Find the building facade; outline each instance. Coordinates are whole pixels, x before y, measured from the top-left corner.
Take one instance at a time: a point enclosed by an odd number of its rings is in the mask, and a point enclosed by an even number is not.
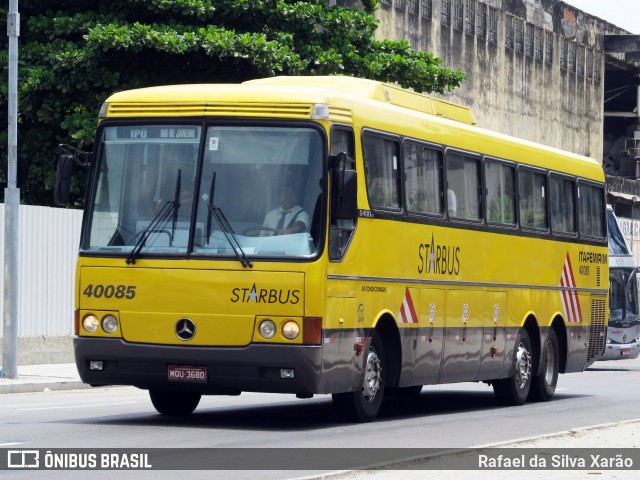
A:
[[[606,21],[558,0],[381,0],[376,15],[380,23],[377,35],[379,39],[407,39],[414,49],[429,51],[441,58],[446,66],[463,70],[467,76],[466,83],[441,98],[471,107],[479,126],[591,157],[601,163],[607,175],[608,199],[619,217],[640,221],[640,123],[639,119],[640,77],[640,38]],[[640,239],[629,238],[640,261]],[[359,5],[359,1],[337,0],[336,4]]]

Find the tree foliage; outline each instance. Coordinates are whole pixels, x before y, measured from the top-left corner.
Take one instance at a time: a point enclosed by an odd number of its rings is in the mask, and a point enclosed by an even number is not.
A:
[[[22,189],[26,203],[50,204],[55,170],[55,148],[58,143],[68,143],[83,149],[91,149],[100,104],[114,91],[153,85],[180,83],[228,83],[275,75],[319,75],[342,74],[391,82],[423,92],[443,92],[457,88],[465,78],[463,72],[446,68],[441,60],[430,53],[413,50],[407,41],[374,40],[378,22],[372,14],[376,0],[364,1],[365,10],[332,6],[321,0],[111,0],[107,2],[86,0],[21,0],[20,5],[21,27],[19,42],[19,152],[30,161],[29,184]],[[8,74],[8,42],[5,36],[0,42],[0,55],[6,79]],[[0,84],[0,108],[7,113],[7,83]],[[0,136],[2,158],[6,159],[7,139],[4,131]],[[77,180],[73,190],[80,199],[84,185],[84,179]],[[0,12],[6,18],[6,5]]]

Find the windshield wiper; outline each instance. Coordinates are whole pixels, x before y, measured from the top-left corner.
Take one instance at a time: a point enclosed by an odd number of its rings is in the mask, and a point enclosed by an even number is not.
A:
[[[161,231],[165,224],[168,222],[169,218],[173,218],[171,241],[172,243],[175,232],[178,211],[180,207],[179,201],[181,185],[181,170],[178,170],[174,199],[166,202],[161,209],[142,232],[136,244],[130,253],[126,260],[126,264],[135,264],[139,254],[151,234],[155,232]]]
[[[181,206],[179,202],[181,191],[181,169],[178,169],[178,172],[176,185],[173,203],[174,203],[173,213],[172,220],[172,228],[171,241],[172,243],[175,236],[175,232],[178,216],[178,211]]]
[[[212,224],[213,212],[212,208],[208,208],[209,212],[208,212],[206,228],[206,244],[208,244],[212,233]],[[212,180],[210,185],[209,198],[208,206],[213,204],[213,198],[215,191],[215,186],[216,172],[213,172]]]
[[[209,212],[209,217],[207,223],[207,230],[208,236],[210,235],[211,223],[211,215],[215,216],[220,226],[222,231],[242,266],[252,268],[253,266],[240,245],[238,241],[235,232],[220,209],[214,205],[214,200],[216,173],[214,171],[212,178],[210,189],[210,197],[207,205]]]

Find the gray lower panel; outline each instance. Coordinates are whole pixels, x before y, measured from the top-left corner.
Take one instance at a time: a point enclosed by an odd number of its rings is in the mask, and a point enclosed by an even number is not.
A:
[[[197,391],[213,394],[237,394],[243,391],[306,394],[318,393],[318,386],[321,380],[322,348],[318,346],[253,344],[238,348],[204,347],[134,344],[112,339],[74,338],[74,347],[76,363],[83,382],[93,385],[131,385],[139,387]],[[205,383],[168,381],[168,365],[197,366],[206,366],[208,375]],[[89,363],[92,359],[103,361],[103,371],[89,370]],[[295,378],[281,378],[279,371],[284,368],[295,370]]]

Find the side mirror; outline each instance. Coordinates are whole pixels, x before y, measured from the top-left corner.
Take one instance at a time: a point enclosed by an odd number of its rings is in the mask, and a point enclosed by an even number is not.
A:
[[[91,152],[85,152],[69,145],[63,144],[58,146],[58,162],[56,172],[56,177],[54,189],[54,203],[58,205],[68,205],[74,162],[82,167],[88,169],[90,168],[90,162]]]
[[[357,201],[357,175],[355,170],[352,166],[354,162],[345,153],[341,153],[335,157],[332,157],[332,178],[331,213],[334,220],[351,220],[356,217]]]
[[[54,203],[58,205],[66,205],[68,204],[71,185],[71,178],[73,170],[74,160],[73,155],[65,153],[63,153],[58,156],[58,162],[56,174],[54,193]]]

